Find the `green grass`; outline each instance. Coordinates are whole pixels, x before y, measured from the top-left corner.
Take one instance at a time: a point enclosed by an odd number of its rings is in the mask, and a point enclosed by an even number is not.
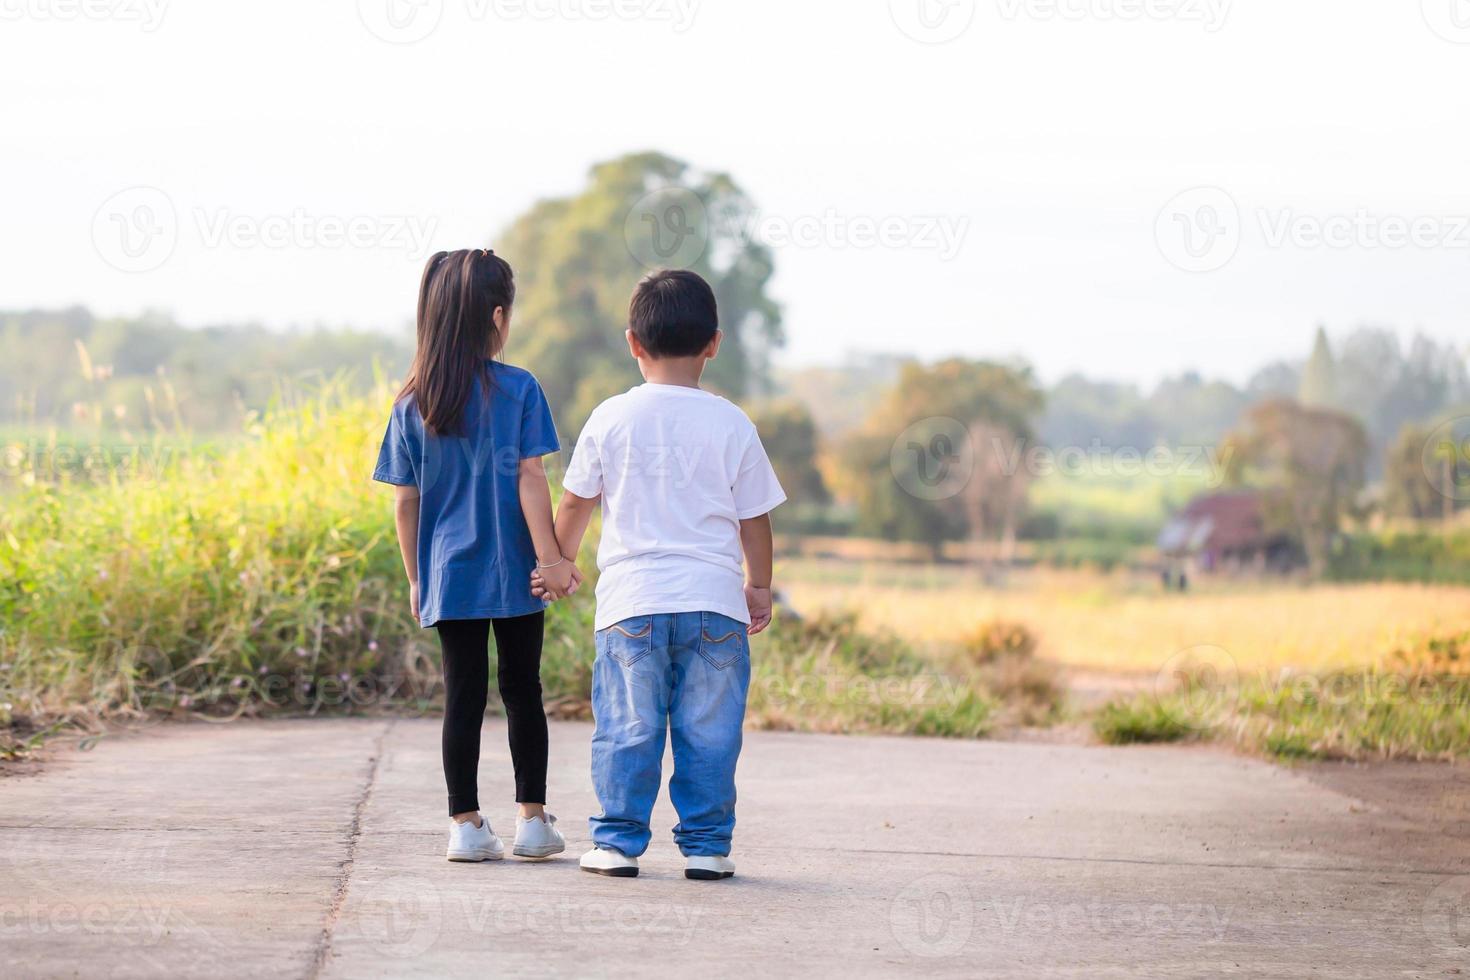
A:
[[[1094,731],[1104,742],[1115,745],[1164,743],[1177,742],[1197,737],[1199,733],[1189,725],[1174,707],[1150,698],[1142,698],[1131,701],[1114,702],[1105,706],[1094,719]]]
[[[1145,695],[1107,705],[1094,719],[1094,730],[1101,740],[1113,744],[1183,740],[1198,735],[1281,759],[1403,759],[1447,761],[1470,758],[1470,676],[1408,669],[1401,671],[1378,670],[1247,678],[1202,698],[1197,689],[1158,696]]]
[[[162,454],[165,463],[140,476],[118,471],[87,480],[17,480],[0,511],[0,753],[19,754],[56,726],[95,731],[114,718],[190,714],[227,718],[245,715],[433,709],[440,698],[437,642],[408,616],[407,592],[391,522],[391,492],[369,480],[391,395],[385,388],[364,399],[329,386],[314,397],[280,406],[253,420],[244,438],[207,453]],[[975,737],[989,730],[995,704],[970,672],[941,670],[899,641],[865,636],[848,620],[779,621],[755,642],[750,718],[755,725],[797,729],[900,732]],[[550,607],[542,681],[553,714],[585,717],[590,696],[593,606],[590,589],[581,598]]]

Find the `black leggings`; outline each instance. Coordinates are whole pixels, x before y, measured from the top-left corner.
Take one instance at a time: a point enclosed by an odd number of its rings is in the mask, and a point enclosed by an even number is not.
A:
[[[482,721],[487,704],[489,631],[493,625],[498,659],[498,686],[506,712],[518,803],[545,803],[548,750],[548,737],[540,679],[544,612],[512,618],[439,621],[436,625],[441,641],[446,698],[442,737],[442,752],[450,815],[478,810],[477,779]]]

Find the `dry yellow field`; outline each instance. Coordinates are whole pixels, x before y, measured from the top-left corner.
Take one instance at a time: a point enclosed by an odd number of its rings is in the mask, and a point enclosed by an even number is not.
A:
[[[1392,584],[1306,585],[1281,582],[1200,582],[1188,595],[1164,594],[1156,581],[1135,575],[1033,570],[1011,572],[1002,585],[988,584],[975,572],[962,566],[899,565],[857,560],[793,559],[777,563],[778,584],[798,611],[853,610],[866,626],[888,629],[916,643],[957,641],[988,619],[1024,622],[1039,638],[1038,656],[1068,665],[1116,671],[1156,671],[1179,651],[1205,644],[1224,648],[1241,669],[1324,669],[1368,666],[1382,662],[1394,649],[1429,634],[1470,630],[1470,588]]]

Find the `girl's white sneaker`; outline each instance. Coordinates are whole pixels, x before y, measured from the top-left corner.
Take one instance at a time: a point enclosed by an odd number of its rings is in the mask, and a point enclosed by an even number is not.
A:
[[[702,880],[717,880],[732,877],[735,872],[735,863],[727,856],[688,856],[685,875],[687,879]]]
[[[463,823],[451,820],[451,825],[446,856],[450,862],[476,862],[502,859],[504,855],[503,843],[481,815],[479,827],[469,820]]]
[[[612,849],[603,849],[594,847],[583,855],[580,860],[580,867],[584,871],[607,876],[620,877],[635,877],[639,874],[638,858],[625,856],[622,852]]]
[[[556,818],[549,813],[543,816],[525,818],[517,816],[513,853],[517,856],[531,858],[544,858],[565,851],[565,841],[563,835],[555,827]]]

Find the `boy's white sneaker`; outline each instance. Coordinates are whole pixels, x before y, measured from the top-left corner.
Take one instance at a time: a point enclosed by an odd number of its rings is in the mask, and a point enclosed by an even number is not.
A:
[[[446,855],[448,860],[454,862],[476,862],[502,859],[504,855],[503,843],[491,828],[487,820],[481,816],[478,828],[472,821],[460,822],[451,820],[448,845]]]
[[[517,856],[531,858],[544,858],[565,851],[565,841],[563,835],[555,827],[556,818],[549,813],[542,816],[526,818],[517,816],[513,853]]]
[[[735,872],[735,863],[727,856],[688,856],[685,874],[687,879],[702,880],[717,880],[732,877]]]
[[[594,847],[582,856],[579,863],[582,870],[601,875],[617,877],[635,877],[639,874],[638,858],[630,857],[614,849],[604,849]]]

